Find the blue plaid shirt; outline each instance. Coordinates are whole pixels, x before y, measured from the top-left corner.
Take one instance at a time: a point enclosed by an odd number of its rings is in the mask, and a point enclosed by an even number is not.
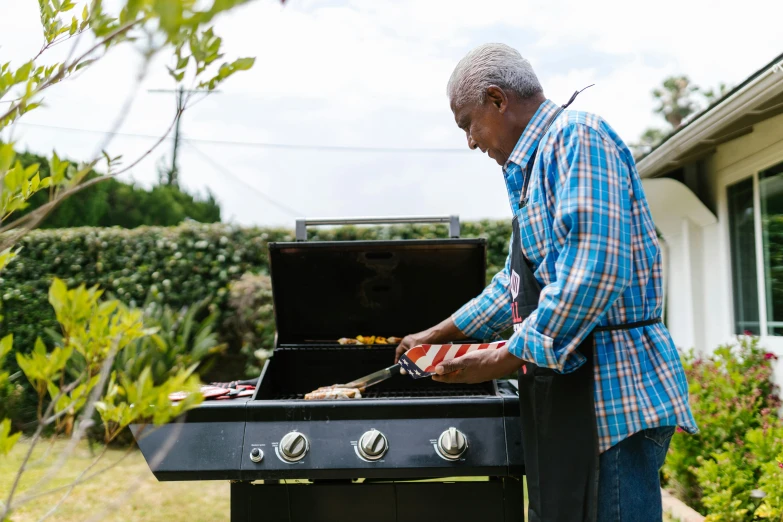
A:
[[[503,170],[513,213],[519,217],[522,252],[534,267],[534,274],[542,288],[538,306],[509,340],[508,350],[521,359],[568,374],[584,364],[584,357],[575,350],[596,326],[615,325],[660,317],[662,309],[662,279],[660,250],[656,232],[632,155],[615,131],[600,117],[580,111],[563,111],[547,131],[546,126],[559,107],[547,99],[525,129]],[[678,426],[691,433],[698,431],[688,403],[688,388],[681,361],[667,328],[661,323],[632,329],[595,332],[595,401],[600,451],[604,451],[638,431],[659,426]],[[508,259],[505,268],[495,276],[487,288],[453,315],[454,322],[463,333],[474,338],[495,339],[511,325]],[[528,204],[521,209],[519,204],[526,168],[537,145],[538,150],[528,187]]]

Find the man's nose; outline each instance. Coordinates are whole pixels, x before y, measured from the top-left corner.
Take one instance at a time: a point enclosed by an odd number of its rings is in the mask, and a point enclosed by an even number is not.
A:
[[[475,150],[478,146],[478,145],[472,138],[470,134],[467,134],[467,137],[468,145],[471,150]]]

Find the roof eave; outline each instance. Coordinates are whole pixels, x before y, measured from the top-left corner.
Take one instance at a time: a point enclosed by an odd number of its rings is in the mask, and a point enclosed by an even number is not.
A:
[[[704,144],[722,129],[726,128],[743,116],[748,114],[759,106],[783,92],[783,72],[779,64],[767,68],[752,80],[675,134],[637,163],[637,168],[641,177],[654,177],[679,166],[678,158]]]

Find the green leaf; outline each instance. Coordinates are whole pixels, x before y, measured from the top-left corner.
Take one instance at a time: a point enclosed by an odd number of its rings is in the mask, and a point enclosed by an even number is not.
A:
[[[9,334],[0,340],[0,364],[5,357],[10,351],[12,347],[13,343],[13,334]]]
[[[56,152],[53,152],[53,155],[50,161],[50,174],[52,179],[51,183],[55,185],[60,185],[64,180],[66,171],[69,165],[69,162],[60,160]]]
[[[88,7],[86,3],[83,9],[81,18],[83,22],[86,22],[88,20],[89,14]]]
[[[9,170],[9,169],[13,163],[15,157],[15,153],[13,147],[13,143],[6,143],[4,144],[0,144],[0,174],[1,174]]]
[[[10,419],[3,419],[0,423],[0,455],[7,455],[19,439],[21,435],[21,431],[13,435],[10,435],[11,425]]]
[[[152,7],[154,12],[159,18],[160,27],[170,35],[176,33],[182,21],[183,9],[183,2],[179,1],[163,0],[155,0]]]
[[[31,179],[30,184],[30,190],[32,194],[36,193],[39,189],[40,184],[41,180],[40,181],[40,176],[37,172],[34,177]]]
[[[183,69],[188,66],[187,65],[190,57],[186,56],[179,59],[178,58],[176,69]]]
[[[233,69],[238,71],[241,70],[248,70],[253,67],[256,59],[253,57],[242,58],[238,59],[233,62]]]
[[[27,81],[33,68],[33,62],[29,61],[23,65],[15,72],[14,79],[15,83],[19,83]]]
[[[24,174],[26,179],[29,179],[38,172],[40,164],[36,163],[33,163],[24,169]]]
[[[9,248],[0,252],[0,272],[16,257],[18,250],[14,251]],[[0,321],[2,321],[2,316],[0,316]]]
[[[69,33],[72,37],[78,31],[79,27],[79,23],[76,17],[72,17],[72,22],[70,26]]]
[[[59,310],[63,308],[68,301],[68,289],[64,281],[59,278],[55,277],[49,289],[49,302],[55,310]]]
[[[75,67],[75,71],[78,71],[85,67],[86,67],[98,60],[96,59],[88,59],[90,60],[85,60],[81,62]]]

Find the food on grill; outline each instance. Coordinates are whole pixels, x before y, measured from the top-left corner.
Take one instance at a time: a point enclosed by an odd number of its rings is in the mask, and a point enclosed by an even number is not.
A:
[[[342,387],[339,385],[333,385],[331,386],[321,387],[305,395],[305,400],[343,399],[361,398],[361,393],[358,388],[348,387]]]
[[[352,338],[342,338],[338,340],[338,343],[342,345],[355,345],[364,344],[359,341],[359,340]]]
[[[342,338],[338,340],[338,343],[342,345],[347,345],[351,344],[356,345],[394,345],[399,344],[402,340],[402,338],[396,337],[366,336],[360,335],[355,338]]]

